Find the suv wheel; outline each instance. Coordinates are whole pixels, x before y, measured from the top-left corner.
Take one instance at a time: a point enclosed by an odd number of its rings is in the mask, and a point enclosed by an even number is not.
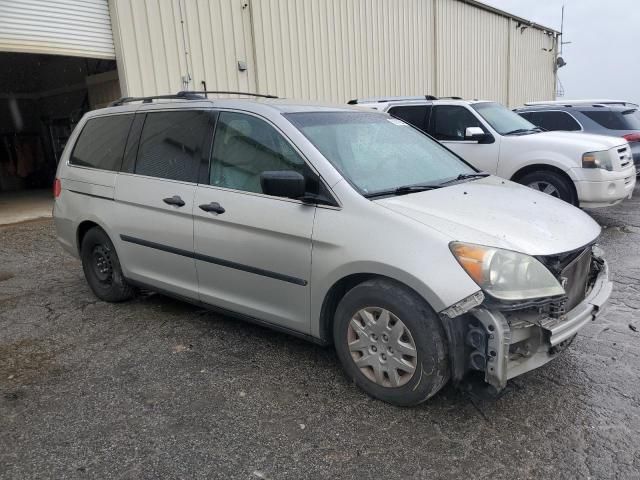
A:
[[[102,300],[110,302],[120,302],[132,298],[134,294],[134,288],[128,284],[124,278],[114,246],[106,233],[100,227],[93,227],[85,234],[81,246],[81,258],[85,277],[95,295]]]
[[[334,341],[338,356],[348,376],[368,394],[383,401],[400,406],[416,405],[435,395],[445,384],[449,377],[447,346],[444,333],[437,315],[421,297],[411,290],[395,282],[382,279],[375,279],[363,283],[350,290],[339,303],[334,320]]]
[[[556,172],[546,171],[540,171],[527,174],[520,179],[519,183],[562,200],[573,205],[577,206],[577,200],[573,189],[573,185],[564,177]]]

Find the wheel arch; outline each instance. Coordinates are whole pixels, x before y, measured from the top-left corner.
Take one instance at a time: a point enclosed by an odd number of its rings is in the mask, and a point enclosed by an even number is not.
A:
[[[324,297],[320,311],[319,326],[319,332],[322,343],[328,345],[333,343],[333,324],[336,310],[342,298],[352,289],[360,284],[373,279],[381,279],[396,283],[414,292],[428,304],[437,312],[437,310],[429,303],[427,299],[408,284],[397,279],[382,274],[374,273],[354,273],[343,277],[335,282],[328,290]]]
[[[521,168],[513,174],[510,180],[519,183],[522,178],[528,174],[542,171],[555,173],[561,176],[566,180],[576,202],[579,201],[577,190],[574,181],[567,171],[555,166],[548,164],[534,163]]]
[[[80,256],[81,252],[82,241],[87,232],[92,228],[97,227],[101,229],[111,238],[104,226],[97,221],[93,219],[85,219],[79,223],[76,229],[76,244],[78,253]],[[110,240],[113,242],[113,239]]]

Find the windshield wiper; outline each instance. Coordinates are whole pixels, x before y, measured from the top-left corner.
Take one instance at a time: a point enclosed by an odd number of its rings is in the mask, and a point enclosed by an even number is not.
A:
[[[543,130],[538,127],[534,127],[536,128],[528,129],[522,128],[510,131],[504,134],[505,135],[521,134],[529,132],[541,131]]]
[[[449,180],[443,182],[438,185],[442,186],[447,185],[456,182],[470,179],[479,178],[483,178],[491,175],[487,172],[473,172],[475,173],[460,174],[456,177]]]
[[[413,185],[401,186],[394,189],[384,190],[382,191],[365,194],[365,198],[372,198],[384,196],[401,195],[431,190],[436,189],[441,187],[441,185],[433,185],[426,184],[422,185]]]

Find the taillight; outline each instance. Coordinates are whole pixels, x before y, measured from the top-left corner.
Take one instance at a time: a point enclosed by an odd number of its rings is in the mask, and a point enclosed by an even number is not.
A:
[[[54,198],[58,198],[61,193],[61,183],[59,179],[57,178],[55,178],[53,185],[53,194]]]
[[[623,135],[623,139],[624,138],[629,142],[640,142],[640,132],[635,132],[637,133],[634,133]]]

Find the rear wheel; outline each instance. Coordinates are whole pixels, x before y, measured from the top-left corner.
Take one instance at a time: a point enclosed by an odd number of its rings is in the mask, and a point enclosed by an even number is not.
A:
[[[348,376],[369,395],[389,403],[401,406],[412,406],[427,400],[441,389],[449,378],[447,347],[444,333],[437,315],[421,297],[411,290],[393,281],[382,279],[375,279],[363,283],[355,287],[346,294],[338,306],[334,322],[334,341],[338,356]]]
[[[100,227],[95,227],[86,232],[82,240],[81,249],[81,257],[84,273],[87,281],[95,295],[102,300],[110,302],[121,302],[132,298],[134,294],[134,288],[127,283],[123,276],[118,257],[114,247],[107,234]]]
[[[574,189],[573,184],[562,175],[558,173],[550,171],[538,171],[527,174],[520,179],[519,183],[562,200],[573,205],[578,204]]]

